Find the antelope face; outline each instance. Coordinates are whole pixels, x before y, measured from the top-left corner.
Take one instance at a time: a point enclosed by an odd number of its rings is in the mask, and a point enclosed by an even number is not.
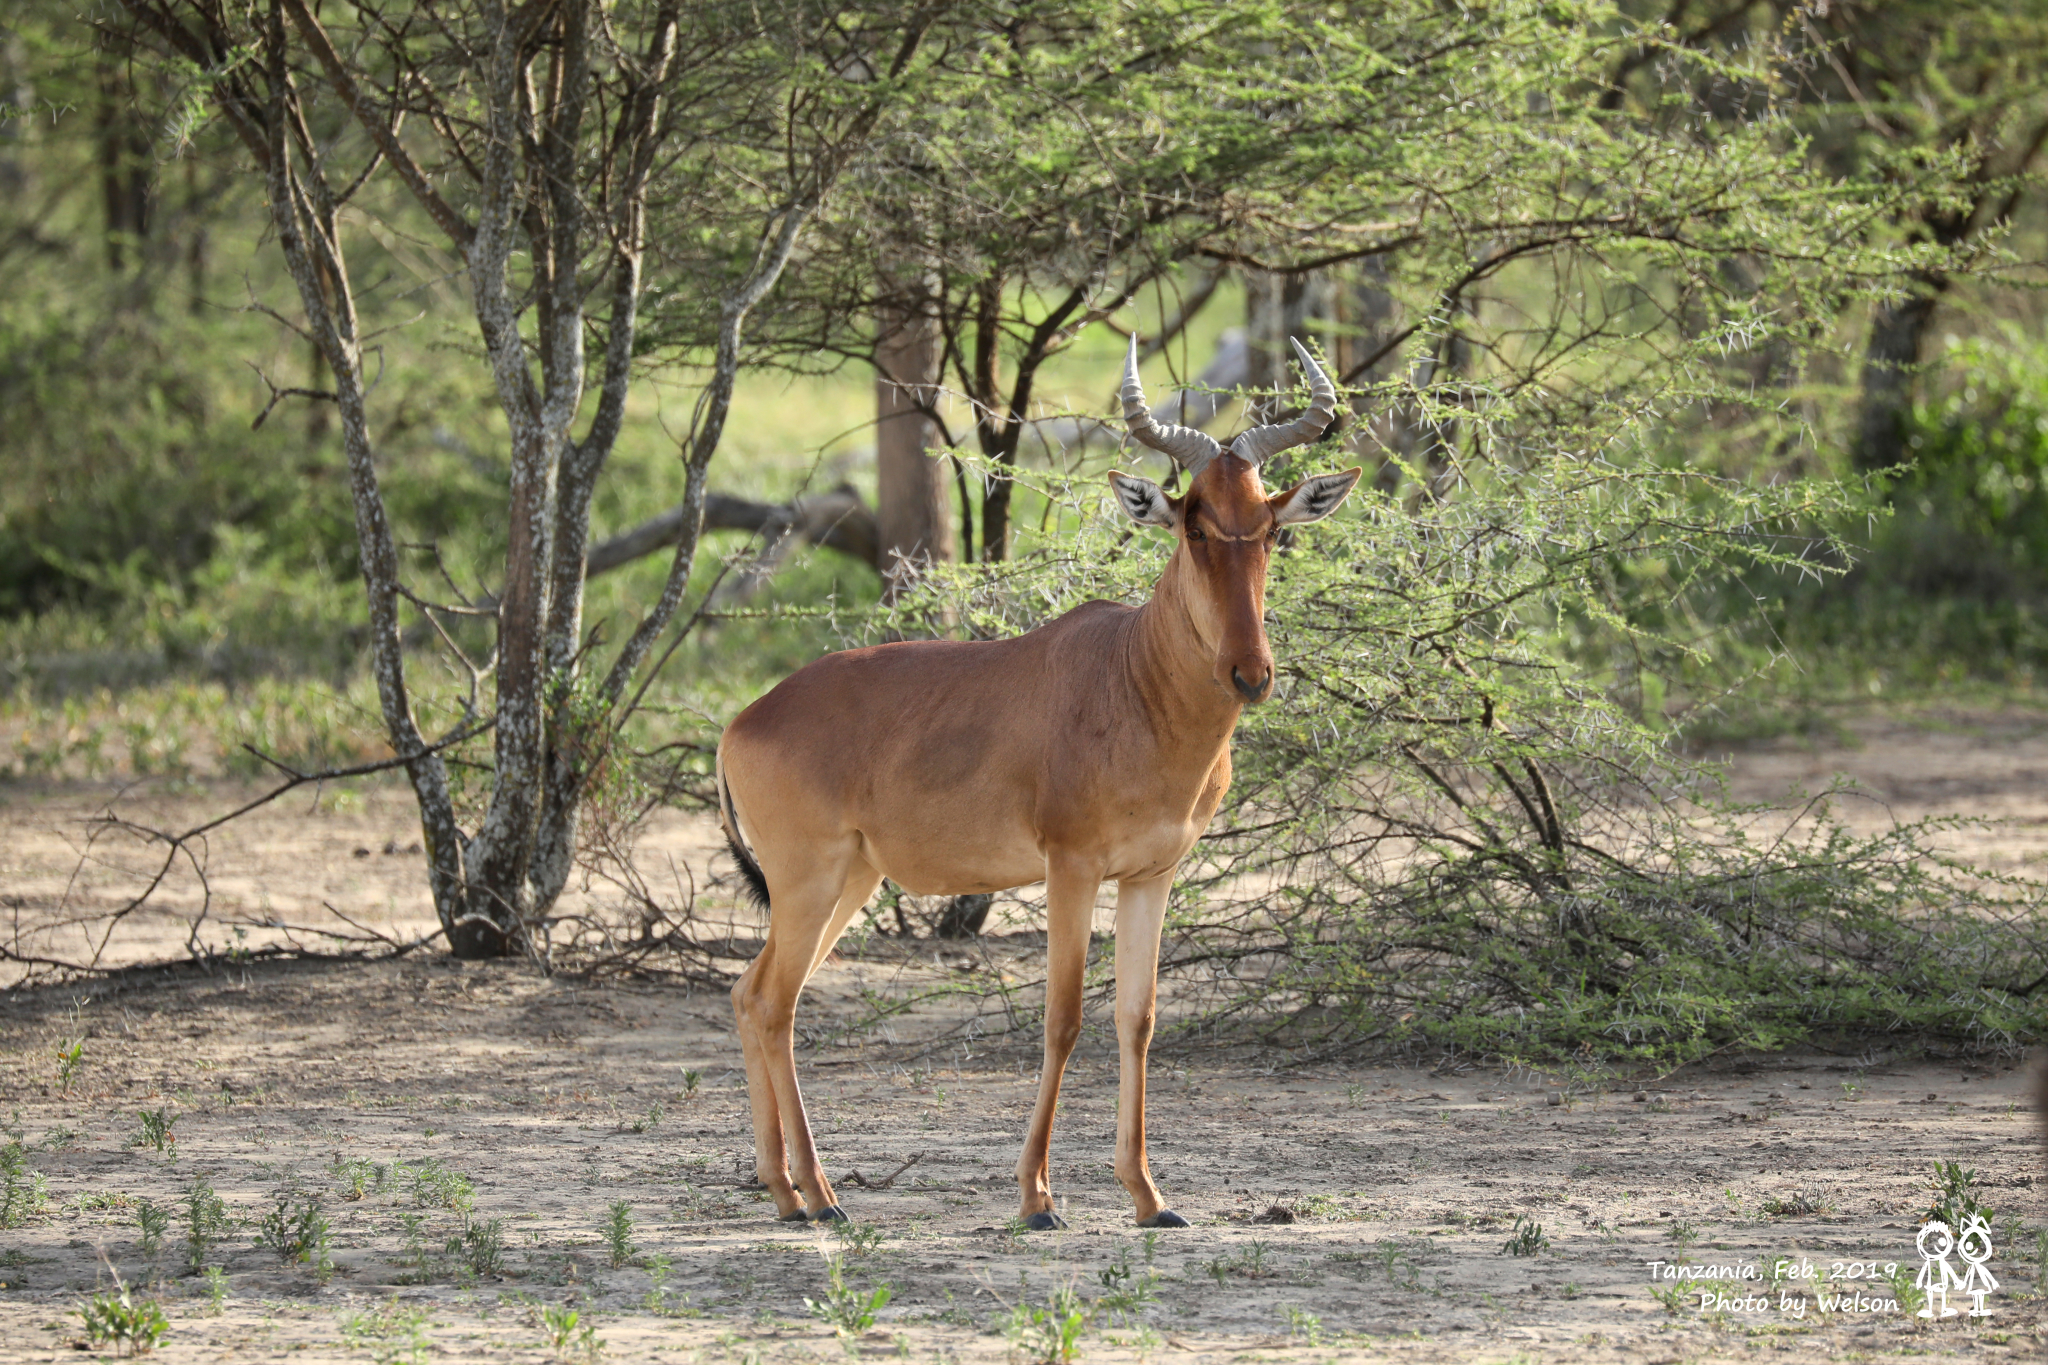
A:
[[[1215,653],[1212,675],[1217,685],[1241,704],[1259,704],[1271,695],[1274,665],[1263,623],[1263,597],[1269,558],[1282,526],[1319,520],[1333,512],[1357,483],[1361,469],[1311,478],[1278,496],[1267,496],[1255,465],[1228,451],[1208,462],[1181,497],[1172,497],[1150,480],[1115,472],[1109,476],[1120,503],[1136,522],[1174,530],[1181,541],[1167,574],[1178,577],[1178,588],[1199,638]]]

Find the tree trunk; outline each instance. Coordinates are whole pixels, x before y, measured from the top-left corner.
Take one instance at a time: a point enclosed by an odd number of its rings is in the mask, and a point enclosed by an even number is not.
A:
[[[116,38],[102,36],[96,64],[95,152],[103,210],[103,242],[109,272],[120,274],[130,263],[141,264],[141,248],[148,232],[153,153],[147,128],[138,119]]]
[[[1294,387],[1292,338],[1307,343],[1311,338],[1311,327],[1322,318],[1327,291],[1321,278],[1314,274],[1278,274],[1254,271],[1246,274],[1246,338],[1248,349],[1245,385],[1253,397],[1249,416],[1256,422],[1279,421],[1288,405],[1284,396]]]
[[[881,314],[881,334],[876,351],[877,526],[885,600],[893,600],[915,581],[922,566],[955,559],[954,535],[949,514],[950,476],[946,461],[929,453],[940,444],[938,429],[922,410],[933,402],[939,377],[940,356],[938,330],[932,319],[889,311]]]
[[[1913,400],[1926,335],[1947,282],[1939,278],[1920,277],[1916,291],[1901,301],[1879,305],[1873,318],[1861,380],[1862,394],[1854,453],[1855,468],[1871,473],[1895,467],[1908,459],[1905,426]]]

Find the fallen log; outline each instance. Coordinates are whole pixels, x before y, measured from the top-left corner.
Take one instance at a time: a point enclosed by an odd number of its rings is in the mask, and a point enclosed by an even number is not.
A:
[[[793,537],[842,554],[877,569],[879,538],[875,515],[852,486],[843,484],[825,493],[801,496],[785,504],[770,504],[714,492],[706,494],[703,531],[742,530],[760,535],[767,554]],[[593,578],[677,543],[682,533],[684,509],[679,506],[595,545],[586,558],[586,578]]]

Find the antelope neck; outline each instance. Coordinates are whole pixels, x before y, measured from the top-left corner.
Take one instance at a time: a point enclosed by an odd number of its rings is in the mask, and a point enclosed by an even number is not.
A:
[[[1187,551],[1178,547],[1145,605],[1139,609],[1129,641],[1129,669],[1132,681],[1162,738],[1183,738],[1198,743],[1211,740],[1226,744],[1243,706],[1217,686],[1213,677],[1217,647],[1202,640],[1185,600],[1185,579],[1192,567],[1184,562]]]

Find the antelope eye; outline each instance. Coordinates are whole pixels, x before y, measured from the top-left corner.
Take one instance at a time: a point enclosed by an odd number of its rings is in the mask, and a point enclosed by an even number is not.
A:
[[[1206,537],[1200,528],[1192,523],[1188,523],[1186,530],[1186,538],[1190,541],[1204,541]]]

